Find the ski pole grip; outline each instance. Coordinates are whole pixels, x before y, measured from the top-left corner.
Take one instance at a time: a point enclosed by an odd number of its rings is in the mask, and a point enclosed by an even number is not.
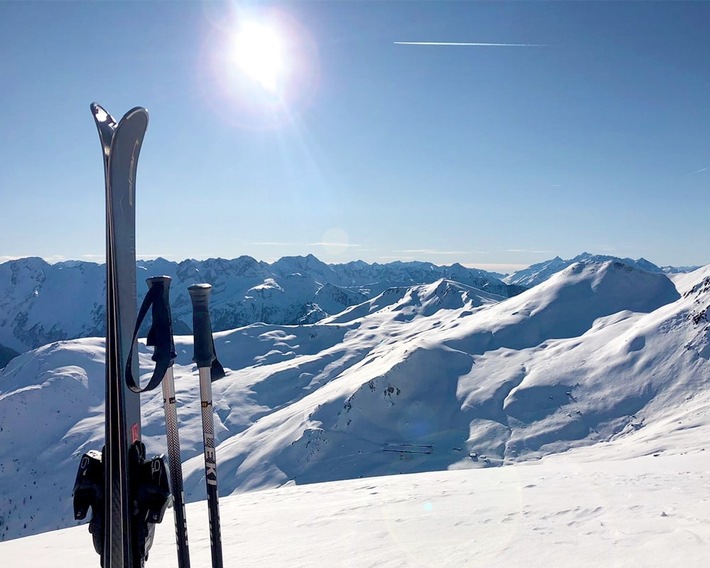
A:
[[[132,342],[132,347],[129,354],[125,372],[126,384],[132,392],[139,393],[152,390],[160,383],[168,368],[173,365],[173,360],[177,357],[174,345],[169,299],[169,289],[171,278],[167,276],[159,276],[146,279],[149,290],[143,301],[137,316]],[[136,342],[141,325],[150,307],[151,308],[152,324],[147,334],[146,345],[154,348],[152,359],[156,364],[151,378],[146,386],[142,388],[133,375],[133,356]]]
[[[146,280],[149,290],[155,294],[152,306],[152,318],[153,322],[147,337],[147,345],[154,347],[153,361],[173,360],[176,356],[173,339],[172,326],[172,322],[169,299],[169,292],[171,281],[170,276],[155,276]]]
[[[188,289],[192,301],[193,309],[194,361],[198,367],[210,367],[215,357],[212,334],[209,310],[209,298],[211,291],[212,285],[205,283],[191,285]]]

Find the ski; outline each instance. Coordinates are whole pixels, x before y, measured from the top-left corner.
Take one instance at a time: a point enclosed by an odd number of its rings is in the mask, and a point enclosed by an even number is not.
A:
[[[91,110],[99,135],[103,156],[106,204],[106,303],[105,444],[103,452],[89,451],[81,458],[74,489],[74,518],[83,519],[91,507],[92,517],[89,528],[103,568],[143,568],[153,539],[154,524],[161,521],[169,500],[169,489],[162,455],[146,460],[145,447],[141,441],[140,398],[138,392],[132,392],[124,378],[130,373],[137,376],[138,364],[130,359],[136,341],[130,334],[136,320],[135,190],[135,180],[138,158],[148,122],[148,112],[139,106],[131,110],[118,122],[98,104],[92,103]]]
[[[131,109],[117,125],[113,117],[98,105],[93,103],[92,110],[103,148],[106,186],[107,236],[106,368],[106,426],[104,460],[105,489],[107,494],[102,565],[106,568],[132,568],[142,565],[139,542],[131,519],[132,497],[129,492],[134,482],[131,478],[135,464],[129,464],[129,459],[135,462],[141,458],[130,451],[133,444],[140,441],[140,397],[125,388],[123,379],[127,357],[132,348],[130,335],[136,316],[135,227],[135,178],[137,161],[148,120],[147,112],[141,108]]]
[[[198,367],[202,416],[206,487],[207,491],[212,568],[222,568],[223,566],[217,480],[217,470],[214,434],[214,424],[211,383],[216,380],[225,376],[224,370],[215,355],[214,344],[209,313],[209,298],[211,291],[211,284],[195,284],[188,288],[192,300],[193,312],[194,361]]]

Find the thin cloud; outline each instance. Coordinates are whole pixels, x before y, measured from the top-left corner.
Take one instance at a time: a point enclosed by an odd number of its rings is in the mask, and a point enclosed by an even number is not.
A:
[[[485,270],[486,271],[507,274],[513,273],[513,272],[527,268],[529,265],[525,264],[507,263],[461,263],[464,267],[468,268]]]
[[[326,241],[319,242],[315,242],[307,243],[306,246],[320,246],[329,247],[350,248],[360,248],[362,245],[335,241],[330,242]]]
[[[514,43],[503,43],[481,42],[442,42],[420,41],[394,41],[393,43],[397,45],[424,46],[443,46],[466,47],[545,47],[546,44]]]
[[[163,253],[137,253],[136,258],[142,260],[155,260],[161,258],[166,260],[170,260],[172,258],[176,258],[172,256],[174,255]]]
[[[688,176],[699,174],[708,170],[710,167],[704,167],[692,172],[691,171],[688,175],[687,173]]]
[[[405,249],[393,251],[397,253],[408,254],[423,254],[446,255],[460,255],[469,254],[469,251],[453,251],[447,250],[425,249]]]
[[[548,250],[536,249],[507,249],[503,252],[510,253],[523,253],[544,254],[552,254],[553,251]]]

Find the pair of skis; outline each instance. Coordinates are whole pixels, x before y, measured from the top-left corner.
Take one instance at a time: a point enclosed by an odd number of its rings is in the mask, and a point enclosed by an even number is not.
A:
[[[106,197],[106,299],[105,444],[102,452],[88,452],[82,457],[74,488],[74,512],[77,519],[85,518],[89,508],[93,510],[89,528],[103,568],[142,568],[152,543],[155,523],[162,521],[170,496],[165,465],[161,455],[147,461],[140,429],[140,396],[127,388],[123,379],[133,346],[130,333],[136,317],[135,224],[135,178],[138,158],[148,122],[148,115],[145,109],[137,107],[129,111],[119,123],[99,105],[92,104],[91,109],[98,131],[103,153]],[[131,363],[133,373],[137,375],[137,360]]]
[[[155,524],[161,522],[169,502],[170,492],[163,455],[146,459],[140,428],[140,393],[163,383],[170,469],[175,510],[179,568],[189,568],[189,560],[172,363],[175,357],[168,295],[170,279],[166,277],[148,279],[149,291],[138,318],[136,313],[135,178],[137,162],[148,121],[147,111],[139,107],[132,109],[118,122],[95,102],[91,106],[103,152],[106,195],[106,323],[106,408],[105,445],[102,452],[88,451],[81,459],[73,492],[75,518],[84,519],[91,507],[92,515],[89,528],[103,568],[143,568],[153,541]],[[199,367],[202,398],[206,475],[210,512],[210,530],[214,568],[222,567],[210,377],[202,370],[213,371],[215,380],[223,369],[216,361],[208,310],[209,284],[190,287],[193,309],[196,353],[195,360]],[[138,363],[132,356],[140,320],[152,305],[153,321],[147,344],[154,347],[155,372],[144,390],[132,378],[138,376]],[[136,323],[133,338],[129,331]]]

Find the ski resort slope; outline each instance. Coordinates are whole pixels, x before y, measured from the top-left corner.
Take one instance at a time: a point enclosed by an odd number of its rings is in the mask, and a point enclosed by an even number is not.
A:
[[[294,568],[447,568],[501,566],[508,568],[547,568],[551,566],[655,568],[703,568],[710,552],[710,506],[707,489],[710,478],[710,453],[701,451],[629,458],[629,444],[617,442],[503,468],[436,472],[372,478],[281,488],[231,496],[220,500],[225,567],[254,568],[285,565]],[[0,543],[3,564],[17,568],[54,568],[99,566],[86,527],[76,527]],[[206,503],[198,502],[186,507],[193,568],[211,567]],[[146,568],[177,567],[171,512],[160,526]],[[689,445],[704,445],[708,429],[686,433]]]
[[[243,508],[263,509],[265,532],[284,529],[287,542],[294,527],[315,522],[314,542],[347,533],[342,523],[362,518],[347,505],[352,493],[361,499],[367,543],[357,538],[353,546],[377,550],[394,566],[442,565],[400,556],[385,531],[410,524],[411,546],[428,542],[424,533],[457,540],[450,565],[473,565],[508,527],[517,527],[510,544],[494,548],[506,566],[536,560],[517,548],[521,541],[544,560],[550,547],[573,553],[556,534],[569,535],[570,543],[588,534],[591,559],[613,545],[624,566],[654,565],[650,559],[671,557],[649,554],[649,564],[633,563],[631,547],[655,534],[663,551],[687,547],[686,566],[695,566],[695,546],[708,552],[706,528],[710,522],[705,493],[709,465],[705,450],[710,433],[710,322],[710,267],[671,278],[620,261],[576,263],[516,297],[505,299],[450,280],[392,290],[315,325],[289,326],[257,324],[215,334],[216,349],[229,375],[213,384],[220,493],[226,507],[235,507],[235,547],[262,521],[243,521]],[[0,531],[4,540],[73,525],[70,494],[79,458],[87,450],[101,447],[103,435],[103,339],[85,339],[51,344],[16,358],[0,375]],[[190,337],[177,337],[175,372],[186,493],[190,501],[204,500],[204,473],[197,380]],[[165,452],[162,395],[155,391],[143,397],[144,438],[150,453]],[[412,509],[401,523],[387,518],[386,527],[377,524],[384,508],[401,512],[409,494],[422,501],[425,511]],[[434,487],[442,490],[437,511],[451,507],[450,521],[427,515]],[[343,565],[389,565],[378,562],[356,564],[355,553],[341,547]],[[254,532],[255,554],[265,554],[263,543],[280,541]],[[305,546],[290,564],[317,565]],[[190,521],[192,545],[199,549],[202,521]],[[150,350],[140,346],[142,374],[151,371]],[[449,558],[442,547],[431,546],[433,557]],[[323,551],[324,565],[339,565]],[[504,508],[505,497],[524,496]]]

